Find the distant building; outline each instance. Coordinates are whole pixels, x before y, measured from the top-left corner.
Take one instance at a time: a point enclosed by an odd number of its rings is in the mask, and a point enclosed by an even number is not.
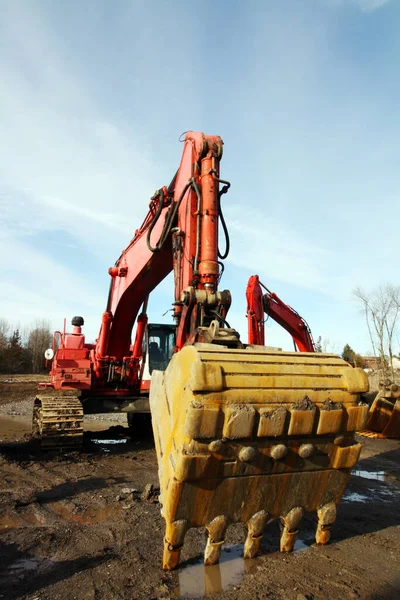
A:
[[[362,356],[362,358],[364,362],[364,368],[367,369],[374,371],[378,370],[380,366],[380,359],[379,357],[369,356]],[[393,369],[396,371],[400,371],[400,357],[394,356],[393,359]]]
[[[393,358],[393,369],[397,371],[400,371],[400,358],[395,356]]]
[[[364,362],[364,368],[372,370],[378,370],[380,363],[380,359],[379,357],[369,356],[362,356],[362,358]]]

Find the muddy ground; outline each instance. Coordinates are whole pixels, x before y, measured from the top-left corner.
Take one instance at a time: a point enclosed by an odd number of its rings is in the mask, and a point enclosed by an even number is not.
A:
[[[363,453],[342,501],[330,544],[324,548],[313,545],[314,522],[311,516],[304,520],[294,554],[278,554],[279,528],[275,521],[266,527],[259,558],[249,561],[242,559],[243,526],[229,528],[220,566],[204,567],[201,562],[205,539],[203,530],[192,530],[187,535],[181,568],[174,573],[164,573],[160,567],[164,526],[157,498],[157,472],[155,452],[150,436],[140,440],[130,439],[123,416],[113,421],[106,417],[85,420],[86,431],[83,452],[58,455],[53,452],[41,452],[27,434],[36,382],[6,380],[0,380],[0,597],[9,600],[102,599],[106,600],[187,598],[292,600],[389,599],[400,598],[400,480],[400,445],[399,441],[362,438]]]

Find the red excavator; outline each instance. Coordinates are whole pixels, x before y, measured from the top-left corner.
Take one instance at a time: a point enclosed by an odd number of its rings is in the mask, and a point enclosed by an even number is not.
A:
[[[82,331],[83,317],[73,317],[71,333],[57,331],[49,358],[53,359],[49,383],[44,383],[35,401],[33,428],[45,446],[77,447],[82,437],[83,413],[122,410],[135,415],[150,410],[159,469],[160,501],[166,525],[163,560],[163,569],[176,568],[188,528],[206,526],[208,537],[204,555],[206,565],[218,562],[227,527],[236,522],[246,523],[248,531],[243,552],[246,559],[256,555],[265,523],[273,519],[282,520],[281,551],[292,551],[303,514],[314,511],[317,516],[316,541],[322,545],[328,542],[338,503],[362,448],[353,433],[363,427],[369,409],[361,395],[369,389],[365,373],[332,354],[281,351],[264,346],[262,337],[251,337],[247,345],[226,321],[231,299],[230,291],[218,289],[229,248],[229,239],[220,201],[231,185],[220,177],[222,139],[197,132],[186,132],[180,166],[168,187],[159,188],[151,199],[148,214],[110,271],[110,289],[96,344],[87,344]],[[170,272],[174,271],[173,326],[147,324],[147,305],[149,294]],[[227,238],[225,250],[219,250],[219,222]],[[276,314],[283,308],[273,299]],[[133,344],[130,336],[137,325]],[[256,320],[254,333],[260,335]],[[304,344],[304,335],[295,339]]]
[[[259,276],[250,276],[246,292],[247,303],[248,335],[249,343],[264,345],[264,312],[287,331],[292,336],[295,348],[301,352],[315,352],[315,347],[310,328],[305,320],[291,307],[285,304],[282,300],[259,281]],[[380,389],[370,408],[365,431],[358,432],[368,437],[400,438],[400,387],[389,380],[385,379],[380,382]],[[265,290],[264,295],[261,288]]]

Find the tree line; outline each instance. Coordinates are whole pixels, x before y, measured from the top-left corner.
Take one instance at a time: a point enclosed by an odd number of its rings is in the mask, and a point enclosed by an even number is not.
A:
[[[394,359],[400,355],[400,286],[389,284],[385,284],[369,291],[357,287],[353,292],[353,297],[357,302],[366,325],[371,343],[372,355],[377,358],[377,368],[385,375],[394,378]],[[40,373],[47,370],[44,351],[52,345],[52,333],[49,322],[45,320],[37,320],[33,326],[22,330],[18,327],[13,327],[6,319],[0,319],[0,373]],[[362,368],[366,366],[364,358],[346,343],[341,354],[343,359],[354,365]],[[322,339],[320,335],[314,344],[317,352],[337,351],[332,345],[329,339]]]
[[[14,327],[6,319],[0,319],[0,373],[16,374],[17,373],[39,373],[47,371],[46,362],[44,355],[45,350],[52,346],[52,332],[50,327],[50,323],[45,320],[38,320],[30,327],[21,330],[19,326]]]
[[[366,362],[364,357],[358,353],[353,350],[349,344],[346,344],[343,349],[340,355],[347,362],[348,362],[354,366],[362,368],[366,368]],[[337,353],[337,344],[332,344],[329,338],[323,338],[320,335],[314,343],[315,350],[316,352],[327,353]]]
[[[358,306],[368,332],[371,346],[368,355],[375,358],[376,370],[386,377],[394,379],[395,373],[395,359],[400,357],[400,286],[387,283],[366,291],[360,287],[354,289],[352,295]],[[350,345],[346,344],[341,353],[342,358],[354,366],[364,368],[368,366],[366,358],[353,350]],[[337,352],[337,350],[328,338],[320,336],[316,339],[315,348],[317,352]]]

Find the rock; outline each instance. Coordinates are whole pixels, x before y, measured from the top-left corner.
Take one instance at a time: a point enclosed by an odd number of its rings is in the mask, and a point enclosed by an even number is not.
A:
[[[146,484],[146,485],[142,493],[141,498],[142,500],[146,501],[150,500],[150,499],[153,495],[154,490],[153,489],[153,485],[151,484]]]
[[[121,493],[125,495],[132,494],[132,495],[138,492],[139,491],[135,488],[130,488],[126,487],[121,490]]]

